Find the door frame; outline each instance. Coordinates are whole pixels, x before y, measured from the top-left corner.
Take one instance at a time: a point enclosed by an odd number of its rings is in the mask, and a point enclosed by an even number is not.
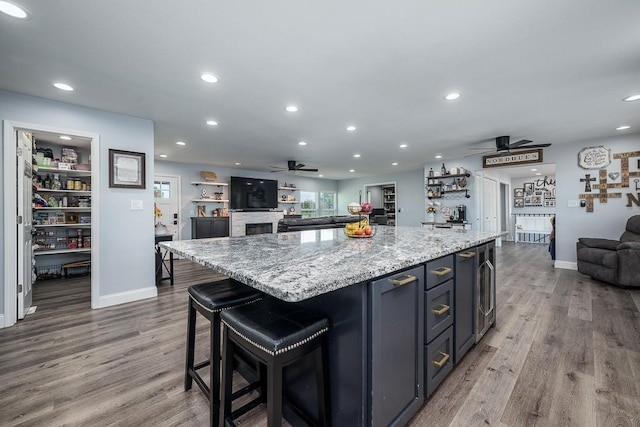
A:
[[[182,220],[182,199],[181,201],[182,189],[181,176],[177,175],[162,173],[154,173],[154,184],[156,180],[156,177],[160,176],[163,177],[168,177],[177,179],[177,201],[178,207],[177,212],[178,216],[177,221],[178,219],[177,236],[177,240],[182,240],[182,229],[183,225]],[[175,254],[174,257],[178,257]]]
[[[495,199],[496,203],[495,209],[496,213],[496,227],[499,232],[501,229],[501,219],[500,214],[501,210],[500,203],[500,184],[503,182],[499,178],[489,173],[485,173],[484,171],[479,171],[474,174],[475,182],[475,191],[478,196],[476,200],[476,209],[478,221],[478,230],[485,231],[483,217],[484,219],[484,178],[489,179],[496,182],[496,195]],[[502,237],[498,237],[496,240],[496,246],[501,246],[502,241]]]
[[[385,181],[387,182],[373,183],[363,184],[363,192],[364,198],[363,202],[367,200],[367,187],[372,187],[387,186],[394,185],[395,201],[395,210],[394,227],[398,226],[398,214],[399,210],[398,205],[399,207],[398,200],[398,190],[397,181]]]
[[[4,120],[3,127],[4,207],[4,275],[3,279],[4,291],[4,325],[0,325],[6,327],[14,325],[17,321],[17,232],[16,221],[17,203],[16,148],[15,135],[18,130],[63,134],[85,138],[91,140],[91,157],[92,161],[91,174],[92,191],[91,210],[92,219],[91,228],[92,243],[91,258],[91,308],[97,308],[99,293],[99,234],[98,230],[99,218],[100,160],[100,134],[71,129],[18,121]]]

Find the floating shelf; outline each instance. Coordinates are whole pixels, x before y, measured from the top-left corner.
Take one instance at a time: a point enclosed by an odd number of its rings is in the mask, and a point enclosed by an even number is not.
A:
[[[299,201],[280,201],[277,203],[282,204],[297,204],[301,202]]]
[[[199,203],[226,203],[230,201],[226,199],[219,200],[221,199],[213,199],[208,198],[204,199],[196,199],[192,200],[192,202]]]
[[[298,190],[298,188],[296,187],[286,187],[282,186],[284,187],[280,187],[277,189],[282,190]]]
[[[202,182],[191,182],[192,185],[200,185],[219,186],[226,186],[230,185],[228,183],[220,182],[209,182],[206,181]]]

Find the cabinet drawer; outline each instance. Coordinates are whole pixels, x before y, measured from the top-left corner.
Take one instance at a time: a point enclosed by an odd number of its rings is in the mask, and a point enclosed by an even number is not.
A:
[[[425,292],[425,343],[428,343],[453,324],[454,303],[453,280],[448,281]]]
[[[452,278],[453,278],[453,255],[450,255],[431,261],[426,264],[426,289],[429,289]]]
[[[425,369],[426,397],[430,396],[437,387],[453,368],[452,352],[453,348],[453,327],[450,327],[425,347]]]

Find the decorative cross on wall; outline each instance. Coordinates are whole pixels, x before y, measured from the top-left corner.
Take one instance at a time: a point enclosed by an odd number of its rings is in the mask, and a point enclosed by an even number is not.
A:
[[[596,177],[593,178],[592,179],[590,174],[585,174],[585,178],[583,180],[581,177],[580,182],[585,182],[585,192],[590,192],[592,191],[591,184],[592,181],[596,181]]]

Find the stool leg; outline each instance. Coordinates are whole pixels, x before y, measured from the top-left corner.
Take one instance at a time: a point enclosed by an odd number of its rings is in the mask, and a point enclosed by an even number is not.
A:
[[[326,334],[322,338],[321,346],[314,351],[316,377],[318,400],[318,409],[320,420],[320,426],[327,427],[331,427],[331,411],[329,374],[328,353],[326,339]]]
[[[217,427],[220,407],[220,329],[221,323],[219,313],[213,313],[211,321],[210,340],[210,380],[209,391],[210,413],[210,423],[211,427]]]
[[[272,427],[281,426],[282,420],[282,383],[283,367],[279,357],[275,356],[267,362],[267,426]]]
[[[196,328],[196,311],[192,304],[193,304],[191,298],[189,298],[187,330],[186,360],[185,369],[185,378],[184,387],[185,391],[191,390],[193,379],[189,371],[193,369],[194,363],[195,334]]]
[[[219,419],[219,425],[224,427],[226,418],[231,416],[232,390],[233,363],[234,351],[234,345],[232,341],[228,339],[228,328],[223,325],[222,338],[224,345],[222,353],[222,370],[220,404]]]

